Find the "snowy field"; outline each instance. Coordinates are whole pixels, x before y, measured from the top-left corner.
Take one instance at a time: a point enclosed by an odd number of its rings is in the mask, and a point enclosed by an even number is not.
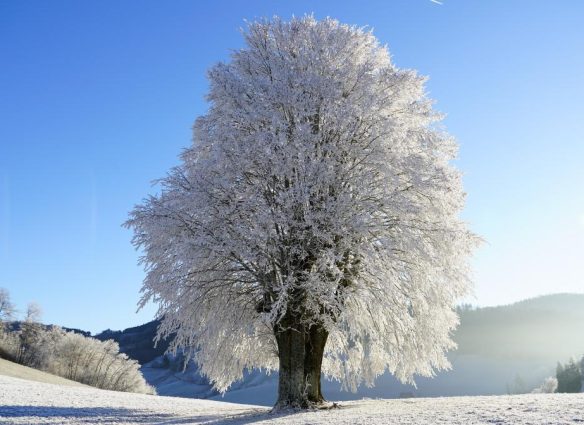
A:
[[[300,413],[296,412],[271,414],[269,408],[205,400],[187,399],[114,392],[90,388],[59,385],[31,381],[0,375],[0,424],[157,424],[161,425],[212,424],[334,424],[500,424],[584,424],[584,394],[568,395],[537,395],[439,398],[388,400],[367,400],[343,402],[338,409],[315,411]]]

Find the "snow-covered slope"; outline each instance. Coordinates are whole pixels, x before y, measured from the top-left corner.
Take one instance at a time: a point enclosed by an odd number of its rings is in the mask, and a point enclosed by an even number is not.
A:
[[[60,377],[35,369],[14,363],[0,358],[0,375],[47,383],[74,386],[88,387],[86,385]]]
[[[501,425],[546,424],[584,423],[584,395],[546,394],[511,396],[434,398],[398,400],[361,400],[342,403],[339,409],[271,414],[269,408],[212,401],[114,392],[95,389],[48,384],[0,376],[0,424],[85,424],[89,423],[112,424],[228,424],[232,425],[253,423],[270,424],[368,424],[443,424],[458,425],[495,423]]]

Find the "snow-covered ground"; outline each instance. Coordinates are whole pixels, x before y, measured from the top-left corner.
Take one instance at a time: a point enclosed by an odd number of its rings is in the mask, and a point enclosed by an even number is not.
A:
[[[20,378],[40,382],[63,385],[87,387],[86,385],[60,377],[35,369],[8,361],[0,358],[0,375]]]
[[[231,424],[327,424],[448,424],[452,425],[483,424],[515,425],[530,424],[573,424],[584,423],[584,394],[547,394],[510,396],[433,398],[381,400],[366,400],[342,402],[339,409],[270,414],[269,408],[213,401],[115,392],[83,387],[74,387],[36,382],[0,375],[0,424],[86,424],[90,423],[111,424]]]

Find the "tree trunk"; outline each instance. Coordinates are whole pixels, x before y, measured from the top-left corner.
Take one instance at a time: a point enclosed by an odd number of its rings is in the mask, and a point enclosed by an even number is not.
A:
[[[310,329],[308,333],[308,338],[305,344],[305,351],[304,368],[305,380],[308,386],[308,402],[314,404],[322,404],[325,400],[321,391],[321,372],[324,350],[328,336],[328,332],[322,327],[314,325]]]
[[[278,397],[276,408],[292,407],[297,408],[306,408],[325,402],[321,390],[321,369],[324,350],[329,333],[321,326],[313,325],[309,328],[300,324],[284,326],[280,323],[281,328],[277,329],[275,333],[278,346],[279,364],[279,376]]]

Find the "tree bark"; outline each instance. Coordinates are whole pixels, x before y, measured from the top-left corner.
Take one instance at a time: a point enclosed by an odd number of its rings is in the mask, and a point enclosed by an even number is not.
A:
[[[308,338],[305,342],[305,349],[304,370],[305,380],[308,386],[308,402],[314,404],[320,404],[325,402],[321,389],[321,378],[322,362],[324,353],[324,349],[328,338],[328,333],[322,326],[313,325],[308,332]]]
[[[278,347],[279,363],[279,374],[278,397],[275,408],[284,408],[288,407],[299,408],[308,408],[320,404],[325,401],[321,391],[321,371],[324,349],[329,334],[322,326],[314,325],[309,327],[296,323],[292,320],[287,320],[280,323],[280,327],[275,332]]]

